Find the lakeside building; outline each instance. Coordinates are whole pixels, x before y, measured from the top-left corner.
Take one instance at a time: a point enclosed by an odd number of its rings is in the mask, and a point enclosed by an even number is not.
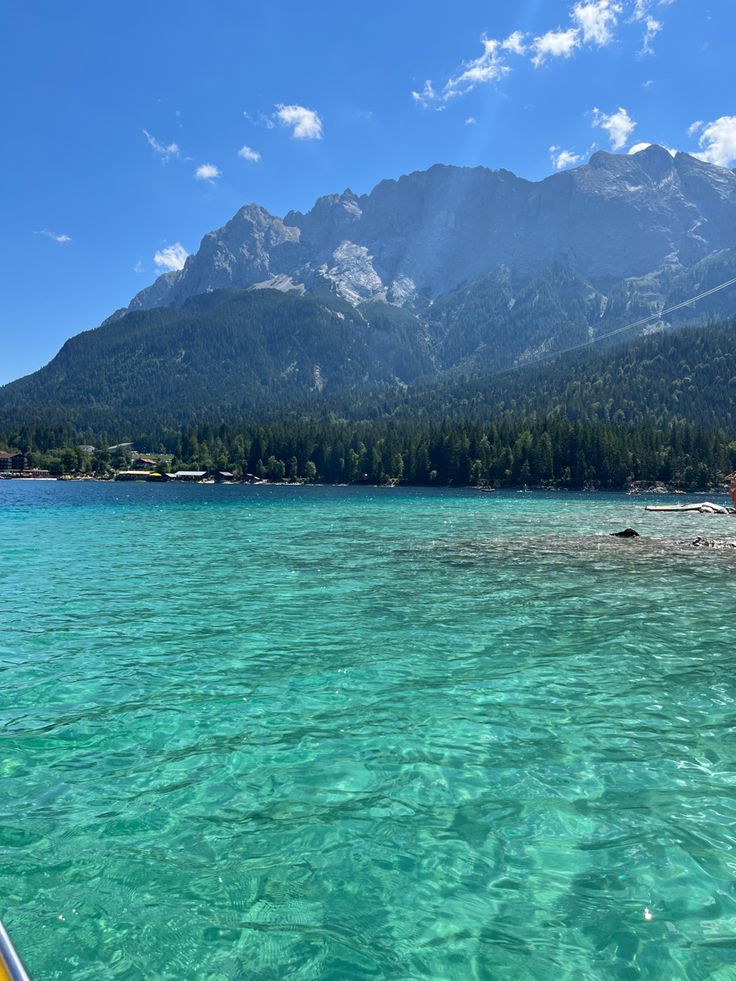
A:
[[[113,478],[117,481],[144,482],[167,482],[172,480],[183,482],[209,482],[226,483],[235,481],[234,474],[228,471],[182,470],[175,473],[137,468],[118,471]]]
[[[204,470],[202,471],[178,471],[172,475],[173,479],[182,481],[195,482],[203,481],[208,476],[208,471]]]
[[[156,460],[145,457],[140,457],[132,461],[131,466],[131,470],[136,471],[146,471],[151,472],[157,469],[158,463]]]
[[[41,469],[35,468],[33,469],[27,469],[11,471],[12,470],[0,470],[0,479],[55,479],[47,469]]]
[[[130,470],[118,471],[115,476],[115,480],[120,481],[145,481],[150,477],[151,471],[149,470]]]
[[[4,451],[0,451],[0,472],[5,472],[10,471],[21,472],[28,469],[28,464],[27,457],[21,453],[15,453]]]

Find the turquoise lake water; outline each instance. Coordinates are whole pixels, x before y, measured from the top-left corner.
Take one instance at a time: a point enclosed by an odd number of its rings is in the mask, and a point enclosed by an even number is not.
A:
[[[0,671],[0,913],[34,979],[353,979],[736,979],[736,554],[677,545],[700,535],[736,539],[736,519],[645,514],[647,499],[598,494],[497,493],[308,487],[174,486],[0,482]],[[648,538],[622,542],[607,535],[628,525]]]

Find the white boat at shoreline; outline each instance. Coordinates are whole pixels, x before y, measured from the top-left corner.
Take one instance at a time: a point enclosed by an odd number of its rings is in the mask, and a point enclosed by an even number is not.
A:
[[[725,506],[706,501],[697,503],[687,504],[659,505],[646,505],[645,510],[650,512],[673,513],[687,513],[710,514],[736,516],[736,510]]]

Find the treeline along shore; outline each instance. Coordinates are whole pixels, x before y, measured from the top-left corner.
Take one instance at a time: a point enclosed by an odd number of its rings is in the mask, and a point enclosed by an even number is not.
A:
[[[52,476],[92,474],[103,478],[128,467],[136,454],[153,455],[165,471],[230,471],[236,479],[298,480],[304,482],[508,487],[525,486],[618,489],[637,481],[693,491],[720,485],[736,465],[736,324],[735,320],[649,336],[613,350],[586,350],[501,375],[448,375],[412,385],[361,387],[292,400],[283,386],[272,391],[270,399],[250,406],[227,399],[213,378],[208,401],[195,399],[196,390],[185,386],[189,399],[150,384],[128,385],[123,401],[110,401],[102,389],[85,401],[62,386],[41,396],[10,385],[0,391],[0,450],[25,454],[28,468],[49,471]]]
[[[133,451],[159,455],[162,470],[230,471],[236,479],[259,479],[344,484],[400,484],[426,486],[548,487],[622,489],[634,482],[663,484],[673,489],[697,490],[720,485],[726,474],[736,470],[736,437],[723,432],[676,423],[667,427],[620,425],[602,422],[550,419],[528,422],[508,420],[488,423],[448,420],[438,422],[382,419],[363,421],[295,417],[273,422],[193,426],[153,444],[144,434],[126,447],[99,448],[78,444],[78,435],[64,427],[29,427],[0,435],[0,447],[24,453],[31,468],[47,469],[53,477],[67,474],[109,476],[129,465]]]

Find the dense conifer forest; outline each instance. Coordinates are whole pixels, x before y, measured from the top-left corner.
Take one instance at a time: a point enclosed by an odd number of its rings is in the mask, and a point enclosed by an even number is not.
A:
[[[633,481],[660,482],[686,490],[717,484],[736,467],[736,438],[718,431],[674,424],[665,428],[555,419],[531,422],[506,420],[488,423],[446,421],[437,423],[382,419],[362,422],[289,419],[279,422],[194,427],[152,449],[165,455],[168,469],[218,469],[263,479],[377,484],[402,483],[430,486],[528,486],[621,488]],[[34,438],[55,438],[45,430],[16,439],[15,446],[27,452],[32,466],[49,468],[53,474],[81,472],[105,473],[112,467],[126,467],[130,456],[119,450],[90,453],[76,446],[39,450]],[[55,437],[63,444],[63,432]]]
[[[537,420],[549,418],[661,427],[678,424],[736,432],[736,322],[729,322],[659,333],[607,351],[585,348],[555,358],[494,375],[463,375],[456,373],[427,384],[376,392],[371,397],[334,402],[335,411],[357,419],[375,417],[484,420],[513,419]]]
[[[138,426],[110,423],[110,427],[33,420],[34,412],[6,413],[0,432],[0,447],[27,452],[31,466],[49,468],[52,473],[91,472],[101,474],[126,464],[125,454],[107,451],[109,444],[132,439],[137,450],[164,454],[169,468],[222,469],[263,479],[361,483],[402,483],[443,486],[543,486],[619,488],[637,480],[693,489],[716,484],[736,468],[736,324],[727,323],[652,335],[611,351],[583,350],[543,363],[489,377],[456,375],[414,386],[381,387],[372,393],[278,402],[246,413],[225,405],[182,427],[148,409]],[[86,443],[97,447],[95,454],[79,448]]]

